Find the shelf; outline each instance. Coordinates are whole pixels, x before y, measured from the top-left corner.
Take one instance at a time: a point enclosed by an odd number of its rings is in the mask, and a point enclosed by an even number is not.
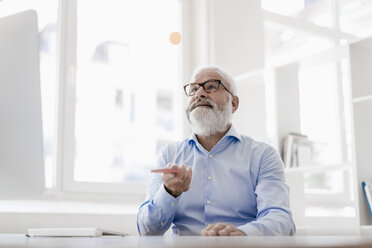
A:
[[[361,235],[369,236],[372,235],[372,225],[361,225],[361,231],[360,229]]]
[[[351,165],[353,164],[347,163],[345,164],[341,164],[323,165],[318,165],[301,167],[293,168],[286,168],[284,169],[285,173],[307,172],[320,172],[336,170],[346,170],[351,169]]]
[[[360,232],[371,232],[372,220],[368,206],[365,200],[365,196],[362,187],[360,187],[362,181],[372,178],[371,169],[370,171],[371,165],[372,154],[369,148],[372,146],[372,134],[371,130],[372,122],[372,118],[371,114],[372,108],[372,86],[371,82],[372,78],[372,71],[370,66],[372,62],[372,38],[370,37],[350,44],[350,72],[351,78],[350,83],[353,97],[352,112],[352,117],[351,121],[353,126],[352,131],[352,143],[354,155],[352,160],[356,162],[355,171],[355,194],[358,202],[356,205],[358,222],[362,227]]]
[[[366,96],[354,98],[353,101],[353,103],[364,103],[372,105],[372,95],[366,95]]]

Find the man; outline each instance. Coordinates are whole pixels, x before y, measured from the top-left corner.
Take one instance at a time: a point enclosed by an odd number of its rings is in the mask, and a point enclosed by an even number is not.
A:
[[[233,78],[222,68],[215,66],[208,66],[195,70],[190,83],[183,86],[188,99],[188,105],[186,111],[187,117],[193,131],[191,137],[182,141],[169,144],[161,152],[156,165],[160,168],[181,168],[178,172],[152,176],[145,201],[140,207],[137,220],[138,228],[140,235],[163,235],[172,224],[173,232],[182,235],[227,236],[250,235],[294,235],[295,227],[289,207],[288,187],[285,182],[283,167],[281,160],[277,152],[271,147],[263,143],[255,141],[249,137],[238,134],[231,123],[233,113],[237,110],[239,103]]]

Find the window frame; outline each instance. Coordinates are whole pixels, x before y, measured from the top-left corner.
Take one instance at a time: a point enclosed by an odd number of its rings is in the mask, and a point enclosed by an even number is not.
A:
[[[77,182],[73,180],[74,162],[74,131],[75,115],[76,71],[76,48],[77,6],[77,0],[60,0],[58,9],[57,32],[57,59],[58,63],[57,76],[58,83],[57,104],[58,108],[57,112],[56,131],[57,129],[54,147],[55,175],[54,189],[61,192],[99,193],[97,194],[109,193],[123,195],[143,195],[146,190],[147,183],[107,183]],[[186,1],[181,1],[182,25],[184,34],[191,34],[192,30],[187,21],[191,16],[192,5]],[[191,47],[186,44],[182,48],[181,57],[184,55],[180,62],[183,69],[181,82],[186,80],[188,75],[184,72],[190,72],[189,64],[192,59],[186,56],[191,52]],[[176,125],[181,126],[184,134],[188,133],[190,129],[187,125],[182,110],[177,118]],[[183,108],[183,102],[185,98],[177,96],[180,101],[175,102],[175,108],[179,109]],[[268,15],[268,11],[265,11],[264,22],[273,22]],[[322,28],[320,29],[330,31],[330,28]],[[317,197],[314,195],[313,201],[317,201]],[[314,27],[314,25],[310,25],[310,29]],[[179,95],[183,95],[181,89]],[[333,50],[334,48],[328,49]]]
[[[305,59],[299,60],[299,71],[303,68],[309,68],[329,64],[333,64],[337,67],[336,71],[337,87],[338,91],[336,92],[338,104],[338,109],[337,109],[339,124],[337,128],[339,131],[339,144],[342,157],[342,162],[339,166],[339,169],[332,167],[319,171],[319,173],[323,173],[335,171],[343,171],[343,183],[345,187],[342,192],[336,193],[329,192],[317,193],[304,193],[307,205],[316,204],[341,204],[350,205],[350,199],[354,199],[350,185],[348,173],[353,173],[351,169],[352,167],[352,162],[347,160],[346,151],[347,149],[346,136],[343,130],[345,130],[346,122],[344,115],[345,110],[343,105],[345,100],[345,97],[342,92],[342,78],[340,66],[342,60],[348,57],[346,49],[342,46],[336,44],[333,48],[317,53]]]
[[[75,109],[77,48],[77,12],[78,5],[77,0],[59,0],[58,6],[57,31],[57,93],[57,101],[56,136],[54,146],[54,159],[55,169],[53,187],[49,192],[56,192],[59,194],[79,193],[77,194],[96,194],[98,198],[104,194],[109,194],[128,198],[144,197],[147,187],[147,183],[141,182],[108,183],[94,182],[80,182],[74,180],[75,146],[74,142],[75,132]],[[180,93],[175,96],[174,107],[177,110],[183,106],[182,89],[180,85]],[[180,1],[180,6],[179,12],[181,16],[181,29],[183,29],[184,17],[183,13],[184,3]],[[183,117],[182,120],[175,121],[176,130],[183,132]],[[182,68],[183,59],[179,59],[179,68]],[[181,58],[185,48],[179,48]],[[179,117],[179,114],[175,114]]]

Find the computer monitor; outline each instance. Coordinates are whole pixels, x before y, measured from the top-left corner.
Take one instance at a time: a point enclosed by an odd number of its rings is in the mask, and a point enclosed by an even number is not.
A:
[[[39,66],[39,41],[37,23],[37,16],[35,12],[31,10],[9,16],[0,18],[0,199],[25,199],[41,196],[45,189],[43,140],[42,129],[40,75]]]

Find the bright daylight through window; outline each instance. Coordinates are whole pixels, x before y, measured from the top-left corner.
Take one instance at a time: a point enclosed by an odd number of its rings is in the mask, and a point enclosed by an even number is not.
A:
[[[352,155],[351,136],[351,118],[348,105],[343,103],[349,94],[346,89],[348,72],[346,66],[340,61],[334,60],[322,65],[300,69],[298,76],[300,105],[301,132],[306,135],[313,145],[314,152],[313,163],[319,166],[325,165],[324,169],[317,171],[305,171],[301,173],[304,181],[304,192],[307,196],[306,215],[312,216],[335,215],[351,217],[356,214],[349,206],[354,199],[352,192],[350,164]],[[332,48],[341,43],[341,39],[347,39],[351,41],[371,35],[372,2],[360,0],[287,0],[283,1],[267,0],[261,0],[263,10],[266,17],[265,27],[266,63],[270,65],[278,65],[299,60]],[[342,207],[339,209],[328,210],[338,204]],[[279,25],[280,21],[285,25]],[[313,208],[308,208],[311,204]]]
[[[46,179],[48,188],[55,187],[55,177],[70,177],[70,181],[96,183],[146,182],[149,176],[149,169],[154,165],[159,148],[166,143],[183,138],[182,127],[183,104],[181,74],[181,53],[183,42],[173,45],[168,38],[174,32],[181,32],[181,1],[175,0],[154,1],[150,0],[97,0],[93,1],[83,0],[59,1],[55,0],[1,0],[0,5],[0,16],[5,16],[28,9],[35,9],[38,15],[40,38],[40,56]],[[372,2],[359,0],[261,0],[264,17],[266,63],[273,66],[300,59],[336,46],[344,36],[352,40],[371,35]],[[351,136],[350,117],[345,106],[343,114],[339,96],[347,93],[335,92],[335,85],[344,80],[346,73],[339,61],[333,61],[328,64],[299,71],[300,89],[301,131],[318,144],[317,164],[325,165],[348,163],[351,159]],[[304,175],[306,192],[339,192],[346,184],[346,174],[338,170]],[[60,101],[57,96],[57,76],[61,79],[59,83],[68,89],[72,88],[73,95]],[[58,125],[61,140],[56,142],[57,101],[61,104]],[[57,30],[61,23],[57,23],[58,12],[60,22],[76,25],[66,30]],[[63,156],[56,171],[54,151],[59,151]],[[68,46],[72,42],[76,49],[62,51],[60,60],[57,55],[63,46]],[[339,126],[340,116],[345,116],[344,126]],[[61,43],[57,42],[57,35],[61,33]],[[69,56],[73,60],[63,60],[63,56]],[[61,12],[61,6],[68,7]],[[66,146],[61,150],[56,146]]]
[[[180,45],[170,44],[169,35],[174,31],[180,31],[180,10],[179,1],[170,0],[162,1],[141,0],[137,1],[93,1],[83,0],[77,2],[77,45],[75,125],[74,180],[82,182],[97,182],[114,183],[147,181],[150,168],[154,165],[159,147],[179,136],[180,131],[174,123],[176,92],[181,90],[179,77],[180,73],[179,64]]]

